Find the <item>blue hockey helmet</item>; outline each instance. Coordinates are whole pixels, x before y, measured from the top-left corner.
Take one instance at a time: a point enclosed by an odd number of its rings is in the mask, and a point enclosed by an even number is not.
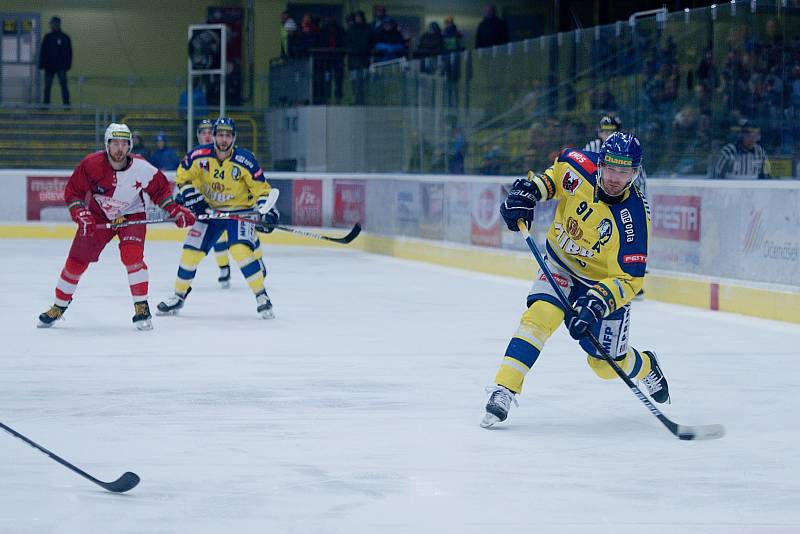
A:
[[[197,135],[198,134],[203,130],[208,129],[214,130],[213,129],[214,122],[209,119],[202,119],[198,124],[196,131]]]
[[[223,117],[219,117],[213,124],[212,133],[215,137],[214,143],[216,147],[216,133],[226,131],[231,132],[233,137],[232,146],[235,144],[237,132],[236,127],[235,121],[231,118]]]
[[[638,174],[642,159],[642,151],[640,141],[632,134],[618,131],[611,134],[606,140],[601,147],[598,161],[599,165],[598,171],[599,175],[598,185],[603,189],[602,170],[604,166],[608,165],[616,167],[626,167],[634,169],[628,188]]]

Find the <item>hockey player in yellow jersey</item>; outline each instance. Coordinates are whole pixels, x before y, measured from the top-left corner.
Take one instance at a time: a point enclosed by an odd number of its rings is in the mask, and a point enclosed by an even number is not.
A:
[[[519,327],[509,343],[495,378],[495,386],[488,388],[489,398],[481,426],[487,428],[506,419],[511,405],[522,390],[524,379],[539,356],[547,340],[566,318],[569,332],[587,353],[588,366],[602,379],[616,378],[615,372],[585,337],[586,332],[592,332],[624,372],[633,380],[641,382],[654,402],[669,402],[668,384],[653,351],[640,351],[628,345],[630,303],[642,286],[645,274],[650,231],[649,210],[645,198],[633,184],[641,166],[642,150],[637,137],[623,132],[614,132],[603,144],[599,154],[567,148],[543,174],[529,172],[527,177],[515,181],[500,211],[509,229],[518,232],[517,220],[523,219],[530,228],[536,202],[548,200],[557,200],[555,216],[547,234],[546,259],[556,281],[567,295],[575,312],[568,315],[541,270],[534,282]]]
[[[268,184],[256,159],[251,152],[235,145],[236,129],[234,119],[220,118],[213,123],[213,144],[196,147],[185,159],[177,171],[176,182],[185,205],[197,214],[199,219],[191,228],[184,243],[173,296],[158,304],[158,313],[162,315],[176,314],[183,306],[188,295],[199,264],[224,232],[228,235],[229,250],[255,296],[259,315],[265,319],[274,318],[272,305],[264,286],[264,275],[256,250],[257,241],[255,223],[229,219],[202,219],[210,210],[230,213],[255,211],[259,221],[271,232],[280,216],[275,206],[279,192]]]
[[[213,247],[215,260],[220,270],[218,280],[221,288],[226,289],[230,288],[230,278],[231,274],[228,250],[227,232],[223,232]],[[190,154],[198,147],[204,145],[213,145],[213,121],[206,119],[200,121],[196,130],[196,137],[199,146],[192,149],[186,156],[182,164],[178,169],[178,172],[183,172],[190,159]],[[266,270],[262,259],[263,253],[258,235],[256,235],[255,248],[255,253],[261,267],[262,273],[266,277]]]

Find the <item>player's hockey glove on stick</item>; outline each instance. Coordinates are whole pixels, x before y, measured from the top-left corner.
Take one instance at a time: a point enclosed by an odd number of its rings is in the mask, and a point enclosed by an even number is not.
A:
[[[539,191],[535,184],[529,179],[533,175],[530,173],[528,178],[517,179],[513,184],[506,199],[501,205],[500,212],[509,230],[518,232],[517,221],[521,219],[525,221],[527,227],[530,229],[534,216],[534,209],[540,195]]]
[[[606,315],[607,307],[605,301],[591,290],[577,299],[574,306],[574,313],[568,319],[567,326],[571,337],[580,341],[587,332],[591,332],[596,322]]]

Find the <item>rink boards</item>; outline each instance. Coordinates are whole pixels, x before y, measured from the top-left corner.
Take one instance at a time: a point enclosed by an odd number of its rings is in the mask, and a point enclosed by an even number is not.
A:
[[[800,203],[800,182],[727,182],[703,180],[662,180],[650,178],[648,194],[652,210],[650,251],[645,290],[648,299],[800,323],[800,243],[795,229],[800,225],[796,208]],[[364,234],[348,247],[379,254],[531,280],[534,275],[534,262],[521,238],[505,229],[497,209],[513,177],[482,177],[395,175],[352,175],[313,173],[271,173],[269,180],[282,191],[279,206],[284,224],[325,230],[331,234],[344,234],[356,221],[364,224]],[[9,192],[0,202],[0,237],[70,239],[74,233],[59,195],[69,173],[64,171],[22,171],[0,171]],[[277,231],[263,240],[268,243],[314,246],[331,244]],[[534,228],[537,240],[541,243],[554,209],[553,202],[538,206]],[[163,226],[149,228],[149,239],[182,241],[184,231]]]

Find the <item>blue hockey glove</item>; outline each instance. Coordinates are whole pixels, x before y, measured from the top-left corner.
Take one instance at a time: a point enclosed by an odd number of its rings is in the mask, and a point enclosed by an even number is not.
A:
[[[258,217],[262,224],[258,229],[266,233],[272,233],[278,223],[280,217],[280,213],[278,209],[274,207],[265,214],[260,214]]]
[[[196,215],[201,215],[205,214],[207,209],[209,206],[204,197],[193,188],[187,188],[182,193],[183,205],[190,210]]]
[[[607,310],[607,306],[604,300],[591,291],[576,300],[574,307],[574,312],[568,320],[567,325],[570,334],[574,339],[579,340],[589,331],[593,328],[597,321],[604,317]]]
[[[517,220],[521,219],[525,221],[528,228],[530,229],[534,216],[534,210],[536,203],[540,198],[540,194],[538,189],[534,183],[527,178],[518,179],[514,182],[506,200],[501,204],[500,213],[510,231],[519,231],[517,224]]]

